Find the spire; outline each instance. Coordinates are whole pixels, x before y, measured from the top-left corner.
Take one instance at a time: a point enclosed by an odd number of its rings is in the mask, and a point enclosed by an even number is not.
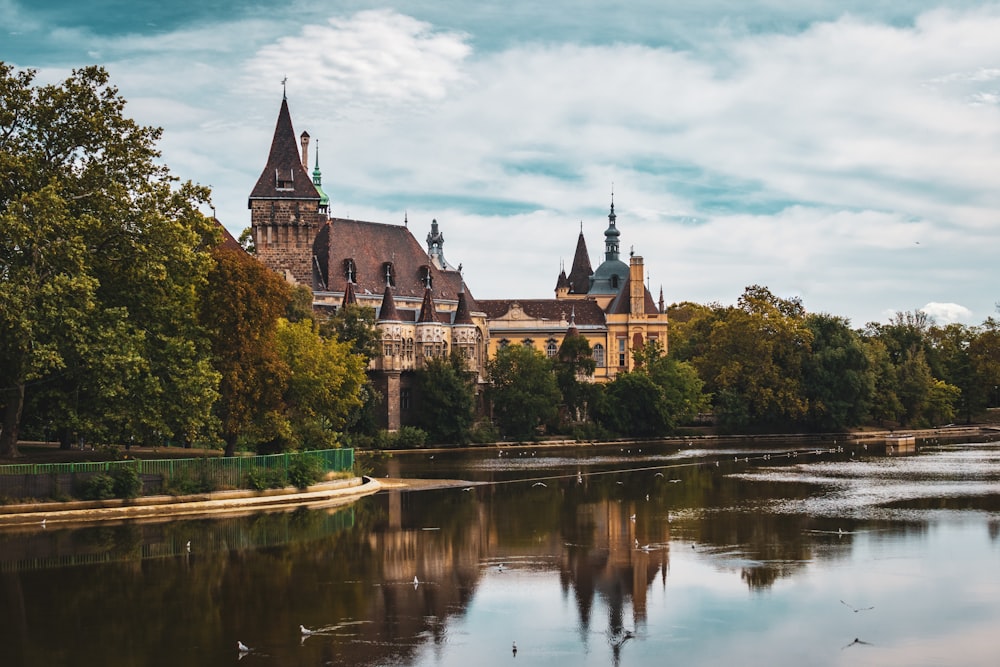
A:
[[[322,187],[322,177],[319,165],[319,139],[316,140],[315,161],[315,166],[312,173],[312,181],[316,190],[320,196],[320,208],[329,208],[330,197],[325,192]]]
[[[428,255],[432,263],[438,268],[444,270],[455,270],[454,267],[450,266],[445,259],[443,253],[444,235],[440,232],[437,220],[433,218],[431,228],[426,238]]]
[[[659,311],[661,314],[666,312],[664,306],[664,299],[663,288],[661,284],[659,294],[659,303],[658,301]]]
[[[573,336],[579,335],[579,331],[576,325],[575,320],[575,305],[571,310],[571,316],[569,326],[566,333],[566,338]]]
[[[341,305],[341,307],[357,303],[357,300],[353,281],[348,280],[345,287],[343,299]]]
[[[289,199],[318,201],[320,197],[300,159],[298,141],[295,134],[290,115],[287,99],[283,97],[266,165],[250,195],[250,199]]]
[[[613,190],[612,191],[610,210],[608,217],[609,222],[609,226],[605,232],[605,261],[613,261],[619,259],[619,239],[620,233],[616,226],[616,216],[614,207]]]
[[[378,321],[400,321],[400,319],[395,305],[391,286],[387,284],[384,291],[382,303],[378,317]]]
[[[579,233],[571,270],[568,276],[568,280],[570,285],[570,293],[579,294],[584,294],[588,292],[590,285],[590,277],[593,273],[586,244],[581,222],[581,229]]]
[[[453,324],[471,325],[475,323],[472,320],[464,283],[463,281],[458,296],[458,301]]]
[[[436,323],[435,310],[432,298],[432,292],[429,286],[425,288],[421,309],[418,318],[418,323]]]

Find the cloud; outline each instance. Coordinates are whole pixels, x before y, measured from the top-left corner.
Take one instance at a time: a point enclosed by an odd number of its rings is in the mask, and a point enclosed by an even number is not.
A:
[[[962,305],[954,303],[941,303],[931,302],[922,307],[921,311],[934,318],[935,321],[949,324],[959,322],[967,322],[971,320],[973,315],[972,311]]]
[[[472,50],[466,42],[468,36],[458,32],[436,31],[430,24],[386,9],[359,12],[347,18],[331,17],[325,25],[305,25],[298,34],[283,37],[261,49],[247,65],[244,83],[252,89],[272,91],[277,82],[288,76],[292,90],[318,98],[327,104],[368,106],[378,104],[398,105],[426,100],[442,100],[464,77],[461,65]]]

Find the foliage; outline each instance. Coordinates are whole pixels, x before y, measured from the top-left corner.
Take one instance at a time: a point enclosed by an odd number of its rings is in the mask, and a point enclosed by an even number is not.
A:
[[[802,367],[812,341],[812,334],[804,324],[804,310],[798,299],[780,299],[761,286],[752,286],[747,288],[736,305],[716,314],[716,320],[712,324],[707,343],[692,360],[706,386],[716,397],[714,406],[718,423],[726,430],[737,431],[761,427],[782,428],[803,419],[808,412],[808,402],[802,392]]]
[[[287,282],[241,250],[220,246],[211,251],[214,261],[202,299],[201,320],[209,334],[213,366],[221,377],[219,398],[215,406],[228,456],[232,455],[241,436],[252,435],[258,442],[272,440],[280,436],[282,421],[279,417],[283,408],[282,397],[290,370],[279,356],[275,339],[279,319],[284,312],[290,297]]]
[[[643,372],[620,373],[606,389],[607,400],[602,406],[598,414],[598,422],[615,432],[626,435],[640,437],[652,437],[665,435],[672,427],[670,417],[667,412],[662,388],[655,383],[649,375]]]
[[[353,353],[364,357],[367,362],[379,355],[381,350],[381,341],[380,336],[375,326],[375,310],[370,306],[364,306],[356,304],[347,304],[341,308],[332,316],[321,322],[320,327],[320,334],[325,338],[335,337],[339,340],[350,344]]]
[[[489,378],[488,397],[492,407],[493,418],[503,434],[510,438],[521,440],[534,438],[538,427],[554,420],[557,414],[560,397],[559,390],[552,372],[550,360],[540,351],[520,345],[509,345],[498,350],[497,355],[486,364]]]
[[[423,367],[414,373],[416,426],[426,432],[429,442],[436,444],[448,443],[463,444],[469,441],[469,432],[473,419],[474,398],[472,378],[461,355],[453,351],[448,357],[435,357],[425,358]]]
[[[110,474],[104,473],[99,473],[90,476],[82,481],[78,486],[77,495],[84,500],[107,500],[115,497],[115,481]]]
[[[428,436],[426,432],[419,428],[410,426],[403,426],[394,434],[390,434],[386,433],[387,440],[391,448],[409,449],[422,447],[426,445],[428,440]]]
[[[675,430],[680,424],[692,421],[699,413],[705,411],[709,404],[710,397],[704,393],[704,384],[693,365],[665,355],[661,344],[656,339],[648,342],[640,349],[633,353],[638,371],[646,373],[662,391],[663,408],[666,414],[670,430]]]
[[[810,314],[805,319],[805,325],[812,335],[811,353],[804,359],[802,386],[808,405],[807,425],[816,430],[835,431],[861,424],[870,413],[875,387],[875,376],[861,338],[850,327],[846,319],[824,314]]]
[[[345,428],[351,413],[362,406],[361,388],[366,380],[364,358],[352,353],[350,345],[334,338],[322,339],[311,319],[294,322],[279,318],[275,332],[275,343],[279,359],[290,372],[282,395],[292,444],[287,444],[277,450],[292,448],[313,449],[333,447],[336,443],[337,433]]]
[[[111,475],[113,482],[113,492],[116,497],[129,499],[137,497],[141,495],[143,486],[137,467],[133,465],[118,465],[111,471]]]
[[[566,335],[554,360],[554,368],[557,384],[571,422],[579,422],[587,420],[593,384],[587,380],[593,375],[596,367],[590,344],[583,335]]]
[[[247,474],[247,478],[246,483],[248,488],[258,491],[274,488],[283,488],[286,484],[286,476],[284,471],[280,469],[255,468],[250,470]]]
[[[189,495],[207,493],[217,490],[218,486],[216,479],[212,474],[207,463],[203,461],[193,468],[186,466],[171,476],[164,478],[163,483],[164,491],[172,495]]]
[[[162,133],[158,128],[142,127],[123,115],[125,103],[100,67],[78,69],[59,85],[34,86],[34,70],[17,71],[0,62],[0,244],[0,392],[5,421],[0,436],[0,455],[13,456],[25,400],[46,413],[35,417],[66,435],[60,439],[67,447],[74,432],[105,440],[121,433],[165,433],[188,437],[208,428],[218,375],[202,361],[206,342],[195,316],[198,293],[210,265],[207,249],[217,236],[212,223],[196,209],[209,198],[207,189],[187,183],[178,185],[153,147]]]
[[[288,481],[297,488],[303,490],[322,479],[323,471],[320,461],[313,457],[297,456],[289,463],[288,470]]]

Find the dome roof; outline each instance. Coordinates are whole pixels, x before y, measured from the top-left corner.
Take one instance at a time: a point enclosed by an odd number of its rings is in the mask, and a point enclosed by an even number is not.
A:
[[[618,292],[624,284],[629,275],[629,268],[624,262],[618,259],[611,259],[602,263],[593,274],[589,294],[614,294]]]

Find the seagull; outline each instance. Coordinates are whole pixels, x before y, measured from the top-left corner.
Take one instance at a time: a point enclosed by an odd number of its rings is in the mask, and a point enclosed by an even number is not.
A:
[[[871,643],[858,639],[860,638],[855,638],[852,642],[842,648],[847,648],[854,645],[871,645]]]
[[[413,580],[413,584],[415,589],[418,587],[419,583],[417,576],[414,576]]]
[[[241,641],[238,639],[237,644],[238,652],[241,654],[245,654],[251,651],[251,649]]]
[[[42,520],[40,523],[41,527],[46,528],[46,519],[42,519]]]
[[[473,487],[466,487],[462,489],[462,491],[469,492],[473,491]]]
[[[667,480],[671,483],[678,483],[682,481],[679,479],[669,479],[671,480]]]
[[[190,553],[191,551],[191,542],[189,539],[186,543],[186,549],[187,553]]]
[[[498,570],[499,572],[503,572],[504,570],[504,565],[505,564],[502,563],[498,564]]]
[[[636,514],[633,513],[632,515],[631,513],[630,520],[633,522],[637,521],[636,520]]]
[[[542,482],[537,482],[533,484],[532,487],[539,487],[539,486],[548,488],[547,487],[547,485]]]
[[[512,645],[512,652],[514,657],[516,657],[517,651],[518,650],[516,644],[516,642],[513,642]]]
[[[849,608],[855,613],[874,609],[874,606],[871,606],[863,608],[856,608],[842,600],[839,601]]]
[[[313,635],[314,631],[307,628],[303,625],[300,624],[300,632],[303,637]]]
[[[616,484],[621,485],[625,484],[624,483],[623,481],[617,481]]]
[[[578,484],[582,484],[583,480],[582,475],[580,472],[578,472],[577,477],[577,482]]]
[[[664,476],[662,472],[658,472],[653,476],[656,477],[662,477]]]

